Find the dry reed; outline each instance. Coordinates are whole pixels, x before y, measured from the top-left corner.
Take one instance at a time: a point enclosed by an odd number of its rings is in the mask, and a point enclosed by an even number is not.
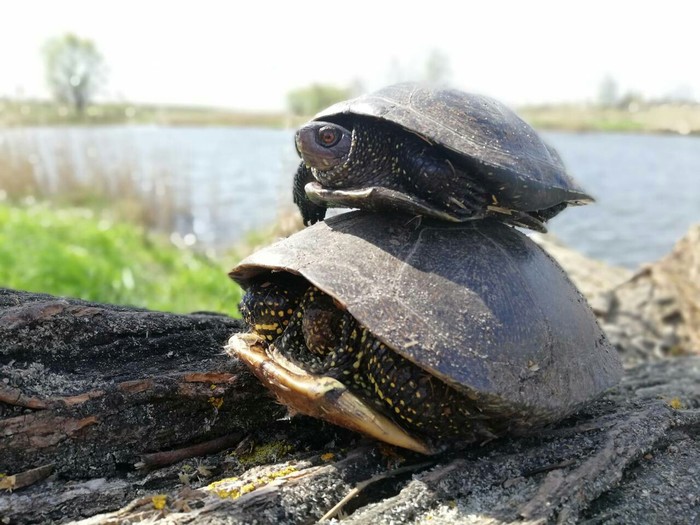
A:
[[[157,165],[148,166],[149,173],[143,173],[135,145],[125,141],[116,160],[105,158],[105,152],[89,141],[78,143],[67,133],[58,137],[54,134],[48,139],[39,133],[14,130],[12,137],[7,133],[0,135],[0,197],[12,201],[40,200],[52,202],[62,206],[84,206],[99,210],[115,219],[137,223],[148,229],[169,233],[173,231],[178,217],[188,212],[187,203],[182,201],[187,192],[177,191],[174,180],[178,167],[176,161],[159,159]]]

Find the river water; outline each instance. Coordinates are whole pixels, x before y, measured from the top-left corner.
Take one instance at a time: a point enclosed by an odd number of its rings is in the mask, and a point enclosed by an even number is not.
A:
[[[96,162],[106,178],[115,166],[126,167],[138,184],[149,187],[159,179],[166,180],[178,215],[174,226],[182,234],[193,233],[204,246],[224,247],[233,244],[247,232],[274,222],[282,208],[291,208],[291,181],[298,160],[293,146],[293,131],[249,128],[172,128],[117,126],[101,128],[30,128],[0,131],[0,144],[14,156],[29,156],[34,167],[42,172],[47,185],[56,178],[58,155],[80,177],[92,177]],[[700,137],[599,133],[572,133],[548,132],[543,135],[560,153],[571,174],[598,200],[592,205],[568,209],[550,222],[550,231],[569,245],[591,256],[632,268],[666,254],[691,224],[700,222]]]
[[[667,253],[692,224],[700,223],[700,137],[601,133],[546,133],[545,138],[558,149],[570,172],[597,200],[594,204],[578,208],[569,208],[550,221],[550,231],[570,245],[591,256],[613,263],[633,268],[641,263],[653,261]]]

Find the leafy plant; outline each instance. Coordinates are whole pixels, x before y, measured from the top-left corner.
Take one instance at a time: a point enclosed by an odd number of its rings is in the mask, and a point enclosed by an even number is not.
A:
[[[161,237],[147,234],[140,228],[130,224],[113,222],[99,217],[92,210],[77,208],[55,210],[48,205],[16,206],[0,203],[0,286],[109,303],[130,305],[165,311],[188,312],[202,310],[236,314],[242,291],[226,276],[226,270],[236,262],[232,260],[222,265],[201,254],[177,248]]]

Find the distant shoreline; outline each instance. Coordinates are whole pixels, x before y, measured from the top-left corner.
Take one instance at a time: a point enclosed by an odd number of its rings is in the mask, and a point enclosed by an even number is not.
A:
[[[658,104],[631,104],[626,108],[585,105],[556,105],[523,107],[518,109],[519,114],[537,129],[546,130],[618,132],[647,133],[683,135],[700,135],[700,104],[660,103]]]
[[[0,98],[0,128],[47,126],[116,125],[134,124],[143,125],[212,127],[217,126],[287,128],[295,128],[310,118],[282,112],[247,112],[213,108],[115,103],[90,106],[82,117],[76,115],[67,107],[44,101],[19,101]],[[539,130],[651,133],[682,135],[700,135],[700,104],[663,103],[659,104],[631,104],[627,108],[572,104],[518,107],[517,113]]]

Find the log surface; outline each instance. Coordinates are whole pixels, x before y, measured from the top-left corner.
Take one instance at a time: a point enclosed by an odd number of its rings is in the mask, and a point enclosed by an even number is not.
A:
[[[362,489],[339,512],[347,523],[668,523],[698,523],[700,511],[700,358],[689,357],[646,363],[628,371],[621,385],[572,417],[534,437],[493,441],[450,456],[428,458],[376,445],[353,434],[304,417],[285,418],[285,412],[240,364],[224,355],[222,347],[228,336],[242,328],[238,321],[214,314],[175,315],[0,289],[0,474],[0,523],[46,523],[85,519],[85,523],[126,523],[149,519],[180,523],[315,523],[357,486]]]

